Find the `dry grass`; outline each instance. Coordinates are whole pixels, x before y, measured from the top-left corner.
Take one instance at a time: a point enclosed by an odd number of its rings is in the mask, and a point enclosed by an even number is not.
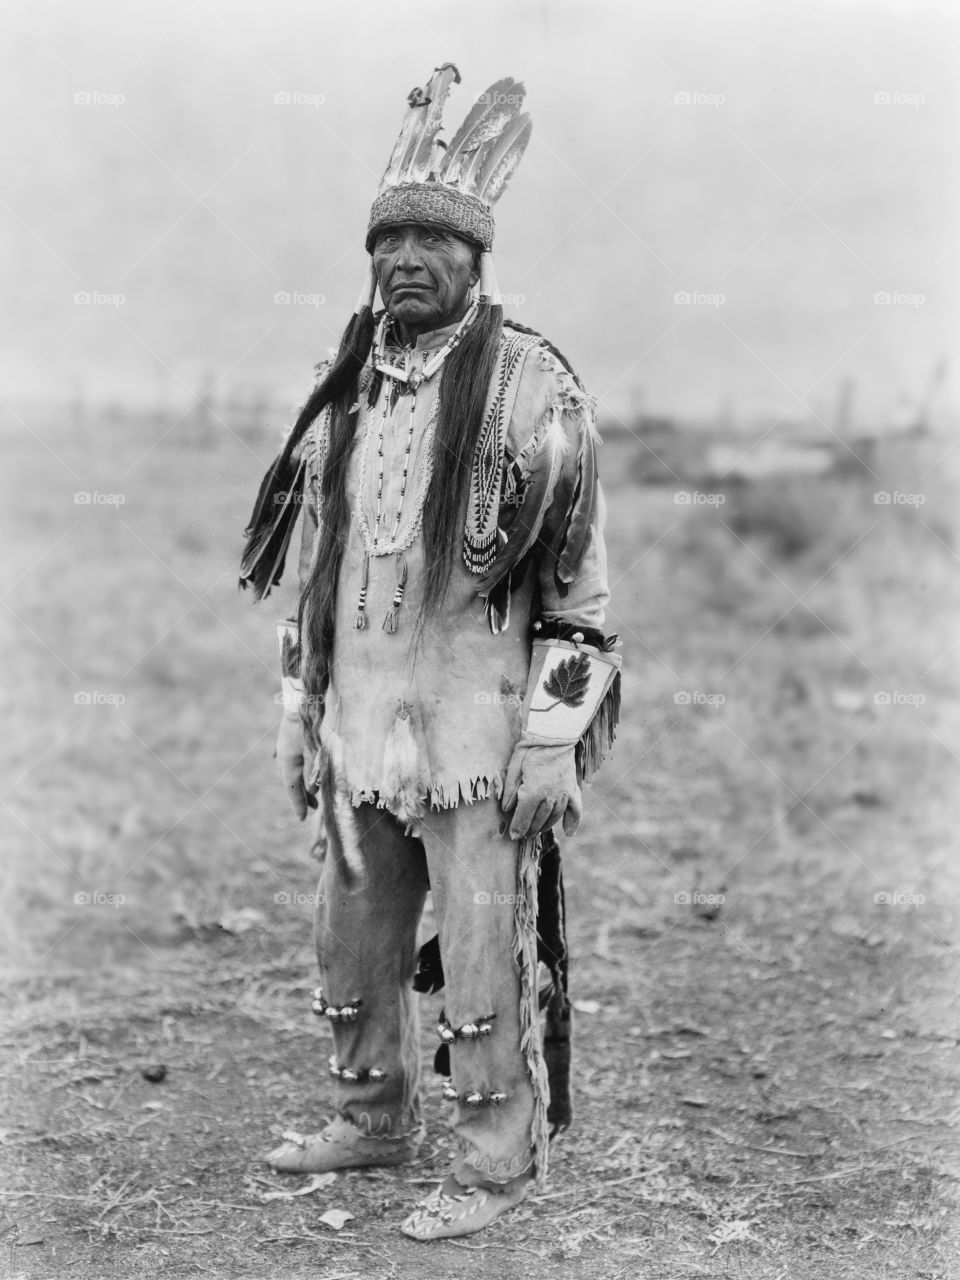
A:
[[[957,690],[949,661],[956,607],[953,508],[934,494],[923,508],[876,507],[864,480],[803,491],[744,491],[716,510],[675,506],[669,493],[617,484],[630,469],[626,442],[605,449],[614,627],[624,638],[626,716],[616,754],[587,797],[588,817],[567,854],[575,997],[579,1002],[574,1129],[557,1148],[550,1191],[478,1240],[423,1249],[398,1237],[396,1222],[447,1159],[441,1112],[428,1079],[431,1150],[411,1172],[352,1174],[305,1198],[263,1200],[281,1186],[257,1159],[282,1128],[313,1126],[326,1108],[325,1040],[305,1011],[312,980],[308,909],[276,904],[277,891],[310,890],[315,868],[271,778],[274,666],[270,621],[288,602],[256,610],[234,590],[235,553],[258,463],[240,443],[196,451],[178,428],[121,478],[150,442],[149,424],[115,420],[84,436],[51,426],[46,438],[72,473],[37,445],[26,452],[16,504],[22,537],[8,575],[20,685],[8,708],[19,735],[5,740],[15,790],[7,796],[3,906],[13,983],[5,1055],[3,1239],[11,1275],[135,1276],[537,1276],[947,1279],[957,1260],[949,1128],[956,1028],[948,1019],[955,964],[955,814],[945,792],[956,744]],[[931,459],[894,459],[876,487],[906,491]],[[73,506],[76,489],[125,492],[121,509]],[[323,1208],[346,1207],[358,1216],[338,1234],[318,1223]],[[121,706],[73,704],[77,689],[124,694]],[[73,895],[93,891],[125,895],[121,906],[77,906]],[[140,1069],[163,1061],[166,1081],[149,1084]],[[924,898],[878,905],[877,892]],[[927,699],[877,703],[879,691]]]

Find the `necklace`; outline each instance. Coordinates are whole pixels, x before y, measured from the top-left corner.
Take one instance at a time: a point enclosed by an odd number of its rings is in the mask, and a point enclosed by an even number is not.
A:
[[[386,357],[385,351],[388,325],[392,333],[393,327],[392,318],[385,314],[380,322],[372,359],[375,370],[406,384],[407,389],[415,394],[421,383],[432,377],[459,344],[477,314],[478,302],[474,299],[455,331],[441,348],[425,361],[421,370],[410,368],[411,351],[404,350],[404,364],[403,368],[390,362]]]
[[[401,537],[400,531],[403,505],[407,484],[414,429],[416,393],[411,398],[408,428],[396,515],[391,534],[380,535],[381,522],[385,524],[382,505],[383,487],[383,453],[384,431],[390,405],[389,390],[385,388],[381,391],[383,410],[378,416],[371,415],[362,443],[358,465],[359,476],[354,501],[354,516],[362,537],[365,551],[354,628],[361,630],[366,629],[366,598],[368,586],[370,557],[394,554],[397,558],[397,584],[392,602],[382,626],[391,634],[397,630],[399,612],[407,580],[407,567],[404,552],[415,540],[421,528],[424,504],[432,475],[433,463],[433,440],[439,408],[438,395],[424,430],[424,455],[417,498],[407,529]],[[372,533],[363,506],[363,490],[370,445],[377,422],[378,479],[374,527]]]

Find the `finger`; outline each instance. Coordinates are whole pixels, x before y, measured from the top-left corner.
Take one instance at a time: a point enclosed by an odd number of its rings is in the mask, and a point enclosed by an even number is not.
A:
[[[543,815],[538,809],[538,816],[541,820],[538,830],[542,833],[548,830],[560,821],[566,803],[565,798],[560,801],[545,800],[541,806],[541,810],[547,809]]]
[[[510,833],[511,839],[522,839],[531,834],[530,827],[538,806],[538,796],[527,792],[522,786],[518,794],[516,809],[510,827]]]
[[[518,757],[516,753],[510,762],[508,768],[501,800],[501,806],[504,812],[509,813],[517,803],[518,793],[521,780],[521,772],[522,756]]]
[[[569,797],[568,804],[563,819],[563,830],[569,836],[574,835],[578,830],[582,816],[582,792],[578,786]]]
[[[529,838],[540,833],[543,829],[544,824],[548,819],[553,807],[552,801],[548,799],[541,799],[538,804],[529,825],[527,833]]]

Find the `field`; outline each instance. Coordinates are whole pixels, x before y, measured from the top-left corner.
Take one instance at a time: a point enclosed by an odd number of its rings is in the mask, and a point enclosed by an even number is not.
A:
[[[0,1275],[104,1280],[108,1277],[535,1277],[945,1280],[960,1273],[957,1213],[957,817],[949,786],[958,755],[956,454],[942,438],[881,450],[871,475],[769,481],[676,500],[687,485],[636,485],[637,441],[613,439],[602,452],[613,604],[609,626],[624,639],[624,718],[615,754],[586,796],[582,832],[565,844],[576,1022],[573,1129],[556,1146],[549,1190],[473,1241],[420,1247],[398,1235],[399,1220],[445,1166],[448,1145],[433,1077],[425,1076],[431,1144],[420,1164],[400,1171],[350,1173],[320,1187],[271,1175],[261,1157],[285,1128],[315,1129],[329,1102],[326,1037],[308,1011],[313,972],[308,905],[317,868],[310,835],[287,811],[270,761],[277,714],[273,619],[289,612],[290,594],[256,608],[235,589],[238,544],[271,439],[222,431],[201,443],[191,420],[169,425],[116,414],[92,420],[3,420],[10,533],[4,567],[6,704],[2,947],[5,961]],[[319,1219],[330,1207],[355,1215],[339,1232]],[[436,1008],[424,1008],[424,1062]]]

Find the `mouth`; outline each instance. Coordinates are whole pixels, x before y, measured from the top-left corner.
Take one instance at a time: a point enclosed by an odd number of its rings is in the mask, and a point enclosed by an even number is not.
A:
[[[430,288],[425,285],[410,283],[402,283],[393,287],[391,291],[394,297],[403,294],[423,294],[431,292]]]

